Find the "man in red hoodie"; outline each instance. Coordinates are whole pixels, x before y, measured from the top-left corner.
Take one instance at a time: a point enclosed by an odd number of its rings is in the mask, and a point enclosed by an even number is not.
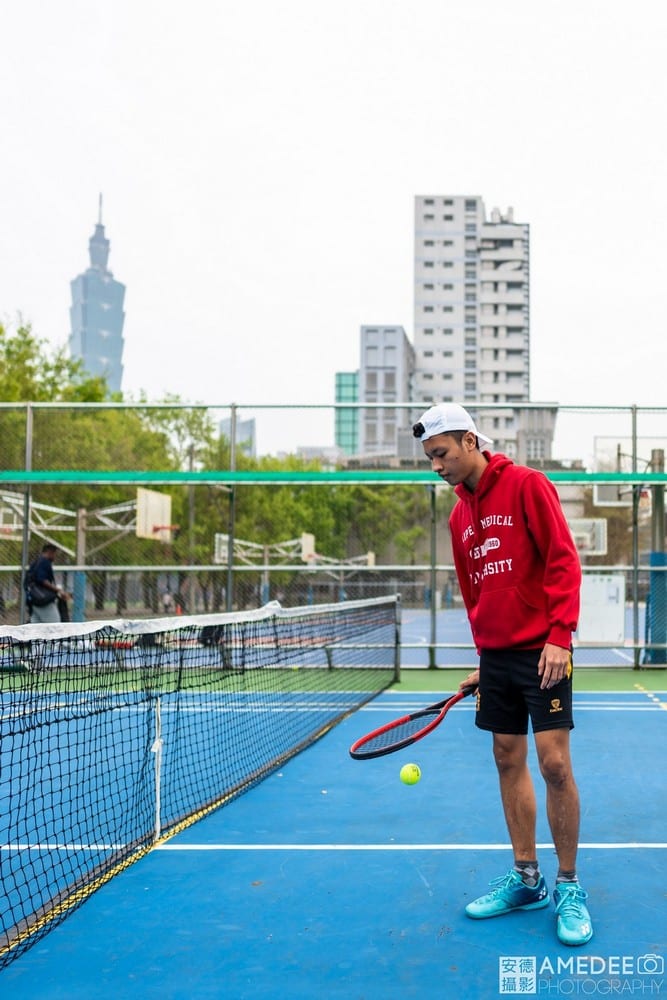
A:
[[[554,487],[541,472],[514,464],[508,457],[482,450],[492,442],[478,431],[469,413],[458,404],[444,403],[429,408],[412,430],[421,441],[435,473],[455,489],[458,499],[449,519],[456,572],[481,664],[463,683],[478,684],[476,726],[491,732],[503,807],[514,855],[514,868],[491,884],[491,891],[465,906],[467,915],[477,919],[548,906],[549,894],[536,857],[536,797],[528,765],[528,718],[532,725],[539,766],[546,784],[547,814],[559,862],[554,895],[559,940],[568,945],[585,944],[594,934],[576,871],[580,808],[568,745],[572,722],[572,633],[577,627],[581,570],[577,551]]]

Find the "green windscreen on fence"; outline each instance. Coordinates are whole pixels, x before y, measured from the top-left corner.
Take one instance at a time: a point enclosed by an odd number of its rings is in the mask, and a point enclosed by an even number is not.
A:
[[[0,905],[0,967],[7,964],[87,898],[97,887],[149,850],[151,846],[245,790],[395,680],[399,642],[399,603],[397,597],[285,609],[274,603],[252,612],[126,622],[18,626],[0,628],[0,869],[4,893]]]

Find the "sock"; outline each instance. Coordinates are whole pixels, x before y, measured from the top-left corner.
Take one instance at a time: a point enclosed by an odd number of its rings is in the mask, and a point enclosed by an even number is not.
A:
[[[514,868],[521,876],[524,883],[530,887],[536,887],[540,879],[540,874],[538,861],[536,859],[527,861],[515,861]]]
[[[559,868],[556,880],[556,884],[564,882],[578,882],[578,878],[577,876],[576,869],[570,871],[561,869]]]

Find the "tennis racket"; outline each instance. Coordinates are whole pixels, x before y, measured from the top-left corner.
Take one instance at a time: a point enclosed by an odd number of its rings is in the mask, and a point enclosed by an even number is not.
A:
[[[350,755],[357,760],[371,759],[395,752],[415,743],[434,730],[444,719],[448,711],[461,700],[477,690],[476,685],[468,685],[453,695],[422,710],[398,718],[374,730],[357,740],[350,748]]]

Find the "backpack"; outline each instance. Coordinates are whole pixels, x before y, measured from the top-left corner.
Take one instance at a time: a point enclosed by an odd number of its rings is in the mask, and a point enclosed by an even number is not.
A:
[[[35,581],[34,576],[36,561],[29,566],[24,578],[24,589],[26,594],[27,602],[32,605],[38,607],[42,607],[51,603],[57,599],[57,595],[55,591],[49,588],[43,587]]]

